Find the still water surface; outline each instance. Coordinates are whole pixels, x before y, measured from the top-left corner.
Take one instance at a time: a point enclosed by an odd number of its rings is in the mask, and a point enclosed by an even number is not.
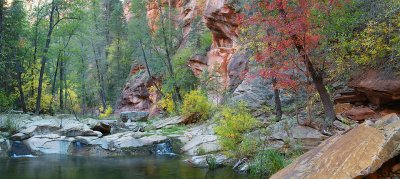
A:
[[[50,155],[31,158],[0,158],[0,179],[243,179],[248,177],[237,174],[229,168],[223,168],[210,171],[207,169],[194,168],[185,163],[182,158],[176,157],[158,156],[136,157],[119,157],[115,158],[103,157],[81,157],[58,155]]]

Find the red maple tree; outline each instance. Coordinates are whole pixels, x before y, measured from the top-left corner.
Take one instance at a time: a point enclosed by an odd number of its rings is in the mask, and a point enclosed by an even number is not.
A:
[[[250,16],[242,15],[238,18],[243,26],[252,27],[255,39],[259,41],[257,51],[255,57],[256,61],[263,65],[264,69],[260,70],[260,76],[275,80],[275,88],[293,88],[297,84],[291,77],[290,69],[296,69],[296,71],[304,71],[306,76],[310,78],[312,83],[319,95],[325,111],[326,119],[324,123],[323,129],[327,129],[333,122],[336,118],[332,102],[324,84],[324,70],[316,68],[316,64],[325,61],[318,59],[322,56],[317,52],[321,46],[321,42],[326,38],[319,32],[325,22],[318,21],[318,16],[326,16],[334,8],[339,7],[340,3],[336,0],[323,1],[319,0],[264,0],[256,2],[255,7],[247,6],[248,10],[252,11]]]

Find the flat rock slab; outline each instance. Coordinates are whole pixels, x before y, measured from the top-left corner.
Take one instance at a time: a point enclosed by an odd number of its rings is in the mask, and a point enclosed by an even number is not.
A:
[[[399,145],[400,141],[400,118],[395,114],[391,114],[374,123],[370,121],[363,124],[349,131],[342,134],[336,135],[328,139],[316,148],[303,155],[291,164],[271,177],[272,179],[305,178],[313,178],[317,179],[328,178],[353,178],[367,175],[374,172],[380,168],[383,163],[399,154],[400,149]]]
[[[184,122],[182,117],[178,116],[174,117],[173,117],[157,121],[152,124],[152,126],[156,129],[160,129],[162,128],[170,125],[181,124]]]

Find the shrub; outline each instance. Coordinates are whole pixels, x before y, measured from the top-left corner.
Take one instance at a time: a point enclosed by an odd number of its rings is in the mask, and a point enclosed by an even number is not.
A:
[[[206,161],[208,165],[208,168],[211,170],[213,170],[217,168],[218,167],[216,158],[210,155],[209,155],[207,156],[206,157]]]
[[[220,136],[219,141],[222,147],[226,150],[228,155],[234,155],[234,156],[238,155],[238,145],[244,140],[243,134],[248,131],[254,128],[258,125],[258,121],[254,118],[252,116],[243,103],[239,103],[239,105],[235,107],[224,107],[217,118],[219,124],[214,128],[216,133],[216,134]]]
[[[239,144],[238,149],[238,154],[237,154],[239,158],[251,157],[255,155],[259,149],[260,144],[261,144],[259,140],[252,137],[244,137],[243,141]]]
[[[4,122],[5,122],[4,127],[6,131],[12,135],[13,134],[17,133],[17,126],[15,122],[13,121],[11,117],[7,116],[7,117]]]
[[[10,97],[10,96],[5,93],[1,91],[0,92],[0,111],[8,111],[6,110],[12,109],[13,99],[14,101],[14,99]]]
[[[105,110],[103,114],[102,112],[99,116],[99,118],[104,118],[108,117],[112,114],[113,110],[114,109],[110,106],[107,106],[106,110]],[[102,111],[104,110],[103,107],[100,107],[99,110]]]
[[[190,118],[190,121],[193,122],[201,120],[205,120],[209,118],[211,113],[211,110],[212,106],[205,94],[203,93],[199,90],[193,90],[184,96],[184,100],[181,109],[181,113],[184,118]]]
[[[268,177],[272,175],[278,171],[284,168],[289,162],[285,159],[284,155],[280,154],[278,151],[271,149],[266,149],[268,150],[263,150],[258,153],[253,161],[250,166],[250,171],[254,178],[255,177],[262,177],[266,176]]]
[[[169,93],[165,95],[158,103],[159,107],[160,107],[165,110],[167,111],[167,113],[171,115],[171,114],[175,114],[176,110],[176,108],[174,102],[172,98],[172,95]]]

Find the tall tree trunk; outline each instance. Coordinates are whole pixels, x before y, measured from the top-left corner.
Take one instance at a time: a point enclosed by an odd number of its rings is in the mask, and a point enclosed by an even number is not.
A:
[[[107,106],[106,105],[106,98],[104,88],[104,82],[102,74],[100,69],[99,58],[96,52],[95,48],[96,48],[94,44],[92,44],[94,56],[96,66],[98,81],[99,81],[100,89],[99,91],[101,99],[103,109],[104,110],[100,112],[104,112],[105,111]]]
[[[63,93],[64,87],[64,61],[62,56],[60,59],[60,71],[59,88],[59,107],[61,112],[64,112],[64,91]]]
[[[277,87],[277,80],[274,76],[272,79],[272,82],[274,90],[274,94],[275,108],[277,122],[278,120],[279,122],[282,118],[282,108],[280,96],[280,91]]]
[[[5,0],[0,0],[0,59],[4,58],[3,57],[3,53],[2,55],[3,49],[2,50],[3,45],[3,28],[4,30],[3,21],[3,16],[5,15],[3,15]]]
[[[14,49],[14,59],[16,68],[18,83],[18,87],[20,100],[20,104],[24,113],[28,112],[27,111],[25,100],[24,92],[22,87],[23,85],[22,79],[22,75],[23,71],[21,63],[17,58],[16,49]]]
[[[39,9],[38,12],[36,14],[35,30],[34,34],[33,47],[34,45],[33,60],[32,65],[30,69],[31,69],[31,77],[32,77],[30,85],[31,92],[31,94],[29,95],[34,96],[35,91],[34,90],[34,82],[35,78],[34,77],[34,73],[35,65],[37,61],[37,57],[38,43],[38,27],[40,22],[39,15]],[[39,7],[40,5],[40,0],[38,6]]]
[[[85,69],[85,65],[83,56],[81,55],[82,70],[81,74],[82,76],[81,80],[82,84],[82,95],[81,99],[82,97],[81,105],[82,111],[82,115],[85,115],[86,111],[86,91],[85,87],[86,89],[85,82],[86,77],[85,74],[86,70]]]
[[[53,33],[54,14],[56,7],[56,6],[53,0],[50,14],[49,27],[44,50],[41,62],[41,66],[39,78],[38,91],[36,103],[36,112],[34,112],[38,115],[40,113],[41,109],[41,97],[42,93],[43,79],[45,68],[45,67],[47,60],[47,54],[49,50],[51,39],[52,31]]]
[[[172,64],[171,53],[170,55],[169,46],[167,40],[167,35],[166,33],[164,19],[161,19],[160,21],[161,23],[163,40],[164,42],[165,50],[167,58],[167,68],[170,74],[170,76],[173,80],[173,86],[175,93],[175,101],[179,102],[177,103],[182,103],[182,98],[181,96],[179,87],[177,85],[175,76]],[[159,5],[159,11],[162,16],[162,12],[160,0],[158,1]]]
[[[53,107],[53,102],[56,91],[56,89],[57,75],[58,71],[60,62],[60,54],[59,54],[57,59],[55,71],[53,76],[52,87],[52,91],[51,89],[52,95],[52,97],[50,103],[49,109],[49,113],[53,115],[54,114]]]

